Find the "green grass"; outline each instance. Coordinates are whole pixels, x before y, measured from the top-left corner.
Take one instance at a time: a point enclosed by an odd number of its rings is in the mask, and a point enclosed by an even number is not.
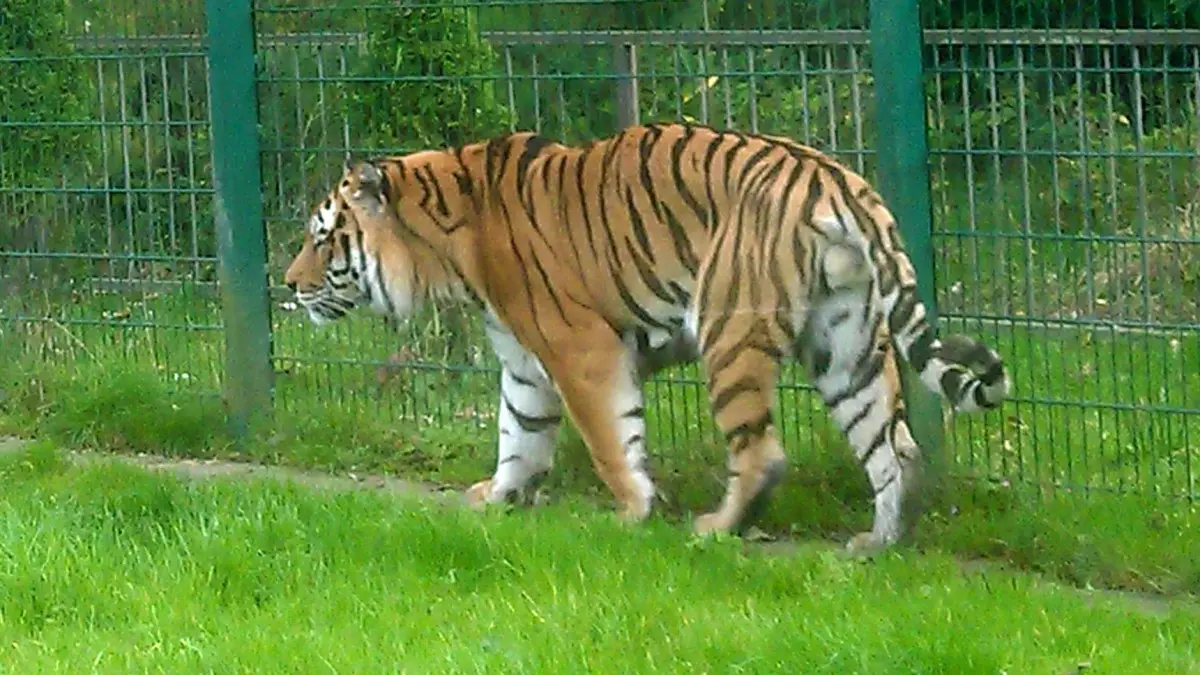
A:
[[[386,366],[391,353],[442,360],[445,341],[438,334],[449,317],[431,317],[397,334],[364,317],[319,331],[292,314],[277,315],[277,408],[273,427],[236,447],[224,433],[219,371],[222,346],[218,331],[97,327],[66,322],[99,311],[80,303],[57,324],[0,325],[0,358],[10,365],[0,376],[0,433],[42,437],[67,447],[197,457],[239,458],[325,470],[384,472],[460,488],[491,473],[495,460],[495,373]],[[1195,494],[1200,468],[1194,442],[1200,435],[1197,416],[1147,412],[1143,406],[1186,407],[1200,383],[1200,340],[1138,337],[1007,329],[989,336],[1017,376],[1017,399],[998,413],[957,417],[946,429],[951,473],[971,480],[954,482],[931,497],[931,509],[916,532],[915,545],[968,558],[993,558],[1074,583],[1167,593],[1200,593],[1200,514],[1182,495]],[[769,532],[802,539],[842,541],[870,525],[871,511],[867,483],[822,409],[804,390],[786,386],[781,393],[781,425],[792,468],[761,524]],[[724,459],[696,373],[684,370],[647,386],[649,427],[656,479],[666,501],[657,508],[684,530],[688,516],[714,508],[724,490]],[[583,445],[568,424],[560,440],[559,465],[547,487],[555,497],[583,497],[603,512],[611,501],[589,464]],[[148,298],[134,304],[107,295],[105,310],[176,326],[217,323],[215,303],[177,297]],[[457,360],[471,362],[481,339],[471,334]],[[1130,411],[1093,407],[1095,403],[1128,404]],[[494,365],[480,358],[472,366]]]
[[[506,672],[1068,672],[1087,662],[1096,673],[1200,672],[1200,622],[1195,607],[1177,603],[1146,613],[1117,598],[1090,598],[1028,576],[986,568],[964,569],[951,557],[904,552],[885,555],[868,564],[848,561],[822,547],[802,547],[787,555],[771,555],[731,540],[699,542],[661,519],[633,529],[574,500],[520,514],[478,514],[452,506],[365,493],[315,493],[298,486],[266,482],[186,483],[121,465],[70,466],[44,442],[0,463],[0,665],[21,672],[457,672],[502,670]]]

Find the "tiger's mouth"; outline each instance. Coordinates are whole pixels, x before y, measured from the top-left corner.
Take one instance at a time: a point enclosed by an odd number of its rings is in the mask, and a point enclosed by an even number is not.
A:
[[[295,298],[298,304],[306,311],[311,322],[317,325],[324,325],[345,317],[356,305],[355,301],[335,295],[328,289],[324,288],[315,292],[296,292]]]

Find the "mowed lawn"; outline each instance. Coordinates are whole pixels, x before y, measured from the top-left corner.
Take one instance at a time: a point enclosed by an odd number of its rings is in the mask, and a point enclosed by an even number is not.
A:
[[[1094,597],[1019,574],[969,568],[948,557],[895,552],[865,563],[847,560],[822,545],[781,553],[730,540],[694,541],[681,525],[655,520],[636,529],[620,525],[608,512],[566,499],[532,510],[478,514],[453,504],[360,491],[336,492],[264,480],[189,482],[119,464],[73,465],[45,444],[0,459],[0,673],[453,673],[466,672],[513,673],[1071,673],[1200,673],[1200,613],[1183,603],[1146,611],[1118,598]]]

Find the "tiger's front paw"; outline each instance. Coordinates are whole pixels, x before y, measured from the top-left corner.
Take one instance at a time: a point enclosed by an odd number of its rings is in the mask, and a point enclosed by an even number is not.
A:
[[[492,491],[493,480],[490,478],[485,480],[477,482],[467,489],[464,496],[468,505],[477,509],[483,509],[488,503],[488,498]]]
[[[647,505],[640,504],[628,505],[618,508],[617,515],[621,522],[632,525],[640,523],[644,521],[649,517],[651,510]]]
[[[730,532],[732,528],[732,524],[731,519],[721,511],[717,511],[699,516],[695,519],[693,529],[695,534],[701,536],[706,536]]]

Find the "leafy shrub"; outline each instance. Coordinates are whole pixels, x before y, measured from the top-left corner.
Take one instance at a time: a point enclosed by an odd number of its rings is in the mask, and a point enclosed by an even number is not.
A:
[[[367,27],[365,51],[355,62],[351,75],[372,80],[348,82],[343,85],[356,142],[377,148],[392,150],[431,147],[469,142],[507,130],[511,115],[498,100],[491,77],[497,73],[497,57],[491,46],[481,38],[472,14],[459,8],[426,5],[417,7],[399,7],[394,11],[375,15]]]
[[[67,37],[63,3],[34,0],[5,0],[0,6],[0,88],[0,117],[21,124],[18,128],[5,129],[0,147],[0,184],[24,186],[54,184],[60,178],[49,158],[59,156],[77,145],[86,132],[77,127],[41,125],[87,119],[86,111],[93,87],[84,61],[70,58],[72,53]]]

